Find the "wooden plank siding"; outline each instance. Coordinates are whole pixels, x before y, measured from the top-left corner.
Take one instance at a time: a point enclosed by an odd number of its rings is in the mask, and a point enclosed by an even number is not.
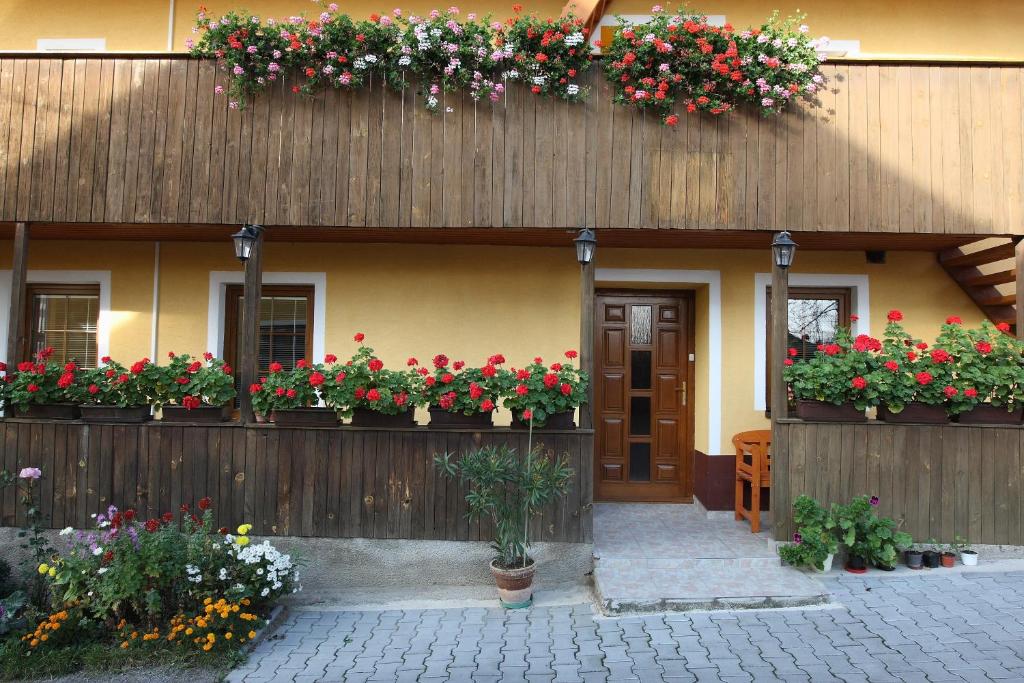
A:
[[[966,234],[1019,234],[1024,232],[1024,143],[1020,129],[1024,106],[1024,70],[1021,66],[836,63],[822,67],[827,83],[816,103],[801,103],[776,119],[741,111],[726,116],[684,115],[677,129],[663,128],[654,117],[613,105],[598,64],[583,77],[592,98],[578,105],[540,100],[514,85],[498,103],[476,102],[460,93],[446,93],[440,114],[425,113],[418,94],[389,92],[378,83],[354,93],[325,92],[311,101],[292,94],[287,83],[278,83],[238,112],[211,91],[227,79],[213,64],[187,58],[121,55],[69,57],[0,56],[0,221],[51,221],[108,223],[236,223],[246,220],[272,225],[383,228],[631,228],[703,230],[770,230]]]
[[[774,427],[772,506],[776,517],[775,538],[788,541],[794,531],[791,516],[792,500],[805,493],[825,504],[847,502],[856,495],[879,495],[879,514],[892,517],[920,543],[932,538],[940,542],[952,542],[958,535],[978,544],[1024,545],[1024,508],[1020,501],[1024,462],[1024,429],[1010,426],[900,425],[875,422],[842,424],[779,420]]]
[[[10,419],[0,422],[0,466],[12,472],[28,466],[42,467],[41,504],[51,528],[92,526],[91,514],[105,510],[107,506],[132,507],[148,519],[187,504],[193,507],[204,495],[214,499],[218,526],[234,527],[248,521],[257,535],[490,541],[490,522],[466,522],[465,485],[446,480],[433,465],[434,453],[463,451],[476,445],[507,443],[522,453],[527,447],[527,434],[506,429],[478,432],[421,428],[378,430],[343,427],[331,429],[288,429],[269,427],[174,425],[160,423],[107,425]],[[537,541],[592,542],[591,490],[593,434],[588,429],[569,432],[537,432],[533,439],[551,452],[566,455],[575,474],[570,493],[533,522],[533,538]],[[0,526],[17,526],[24,520],[13,487],[0,492]]]

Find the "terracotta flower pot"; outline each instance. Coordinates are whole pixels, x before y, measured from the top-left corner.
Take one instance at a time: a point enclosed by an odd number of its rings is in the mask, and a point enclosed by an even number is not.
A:
[[[143,406],[122,407],[102,405],[82,405],[80,408],[83,421],[95,423],[142,423],[152,419],[151,407],[147,405]]]
[[[800,399],[796,401],[796,416],[802,420],[822,422],[863,422],[867,419],[864,411],[857,409],[851,401],[838,405],[822,401]]]
[[[536,565],[534,559],[529,559],[526,567],[520,567],[509,569],[500,568],[497,564],[497,560],[493,560],[490,564],[490,570],[495,579],[499,595],[499,599],[501,606],[507,609],[517,609],[529,607],[532,603],[532,586]]]
[[[29,404],[24,410],[16,409],[15,417],[35,419],[62,420],[70,420],[79,419],[81,416],[79,405],[71,403],[58,403],[54,404]]]
[[[911,402],[905,406],[903,410],[898,413],[891,413],[886,406],[879,406],[877,413],[877,420],[893,423],[945,424],[949,421],[944,405],[929,405],[917,402]]]
[[[396,415],[389,415],[365,408],[354,408],[351,425],[355,427],[376,428],[399,428],[415,426],[414,412],[412,408]]]
[[[999,407],[988,404],[980,404],[958,416],[958,422],[962,424],[1019,424],[1024,414],[1024,406],[1019,406],[1012,410],[1008,410],[1004,407]]]
[[[428,427],[447,429],[493,429],[493,413],[487,412],[475,413],[471,415],[449,411],[437,406],[429,406],[430,422]]]
[[[574,420],[574,410],[569,410],[548,415],[543,427],[534,422],[534,429],[557,430],[572,430],[576,428]],[[511,424],[511,429],[528,429],[530,424],[526,421],[522,420],[520,416],[514,414]]]
[[[178,405],[167,405],[162,408],[161,422],[170,423],[217,423],[229,420],[231,416],[231,407],[201,406],[190,410]]]
[[[272,420],[277,427],[333,427],[338,425],[338,419],[336,411],[332,408],[314,407],[310,408],[282,409],[273,411]]]
[[[955,563],[956,555],[951,552],[943,552],[940,557],[940,561],[942,566],[948,568],[954,567]]]

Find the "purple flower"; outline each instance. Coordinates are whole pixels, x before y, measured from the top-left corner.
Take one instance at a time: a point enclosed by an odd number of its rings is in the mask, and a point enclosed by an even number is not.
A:
[[[877,496],[872,496],[870,499],[870,505],[875,506],[879,505],[879,497]]]
[[[35,480],[40,478],[42,473],[40,469],[35,467],[26,467],[21,470],[19,474],[19,478]]]
[[[793,542],[798,545],[802,543],[802,535],[799,533],[794,533],[793,536]]]

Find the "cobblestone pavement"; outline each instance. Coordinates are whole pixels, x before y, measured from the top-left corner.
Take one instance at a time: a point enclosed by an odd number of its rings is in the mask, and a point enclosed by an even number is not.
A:
[[[958,573],[953,570],[932,570],[926,574],[892,576],[839,574],[825,580],[837,605],[829,608],[687,613],[607,618],[597,616],[590,604],[506,612],[499,609],[459,609],[368,612],[293,611],[274,638],[262,642],[245,665],[230,674],[228,681],[581,681],[629,680],[652,681],[716,680],[727,681],[875,681],[1024,680],[1024,573]]]

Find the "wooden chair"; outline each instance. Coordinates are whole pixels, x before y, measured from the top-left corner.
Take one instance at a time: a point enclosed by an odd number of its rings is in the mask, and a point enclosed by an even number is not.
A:
[[[760,531],[761,487],[771,487],[771,457],[769,451],[771,443],[771,430],[754,430],[735,434],[732,439],[736,454],[735,471],[735,520],[746,519],[750,522],[752,534]],[[744,482],[750,483],[751,497],[749,510],[743,507]]]

